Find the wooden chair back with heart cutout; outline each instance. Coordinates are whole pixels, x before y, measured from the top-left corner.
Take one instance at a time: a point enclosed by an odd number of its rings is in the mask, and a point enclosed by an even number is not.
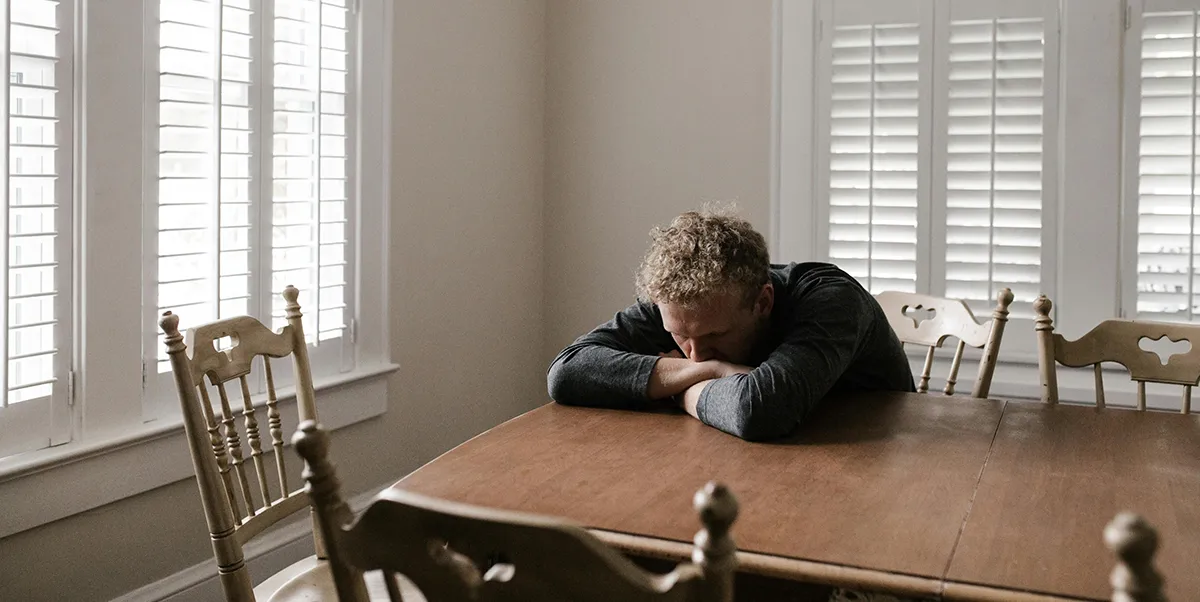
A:
[[[958,340],[943,393],[954,395],[964,352],[967,346],[984,349],[972,393],[973,398],[986,398],[989,392],[1010,307],[1014,297],[1010,289],[1004,288],[997,294],[997,304],[990,321],[978,322],[970,308],[963,301],[895,291],[884,291],[874,296],[884,311],[891,326],[904,346],[917,345],[927,347],[923,368],[917,383],[917,390],[923,393],[928,392],[935,352],[951,337]]]
[[[196,326],[180,333],[178,316],[168,310],[160,321],[182,411],[182,417],[223,590],[228,601],[251,601],[255,599],[243,552],[244,545],[271,526],[309,506],[307,492],[294,481],[289,485],[285,463],[283,422],[271,360],[291,359],[298,421],[317,419],[317,414],[298,290],[289,284],[283,291],[287,324],[277,333],[250,316],[238,316]],[[256,407],[248,380],[256,363],[261,366],[266,387],[264,424]],[[317,557],[323,557],[320,539],[314,528]]]
[[[1057,364],[1072,367],[1093,367],[1096,405],[1103,408],[1106,404],[1101,365],[1108,362],[1123,365],[1137,384],[1137,410],[1146,410],[1146,383],[1150,382],[1182,386],[1181,413],[1191,413],[1191,389],[1200,382],[1200,324],[1173,323],[1116,319],[1105,320],[1075,341],[1070,341],[1055,332],[1050,314],[1053,304],[1047,297],[1041,296],[1034,304],[1043,402],[1058,403]],[[1188,341],[1189,351],[1170,355],[1164,362],[1158,353],[1142,348],[1143,341],[1160,341],[1164,339],[1171,342]]]

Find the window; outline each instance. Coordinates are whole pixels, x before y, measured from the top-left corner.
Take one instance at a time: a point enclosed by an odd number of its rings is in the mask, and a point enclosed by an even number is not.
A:
[[[918,226],[918,165],[920,161],[920,113],[919,28],[915,22],[835,26],[831,43],[829,175],[829,258],[857,277],[872,291],[889,290],[915,291],[917,286]]]
[[[817,256],[839,264],[874,292],[898,290],[961,298],[979,312],[992,307],[999,288],[1010,287],[1016,296],[1015,314],[1032,318],[1032,301],[1054,283],[1054,220],[1056,213],[1057,5],[1031,0],[1023,2],[827,1],[819,4],[818,41],[815,64],[816,239],[822,243]]]
[[[956,19],[950,22],[946,86],[945,121],[946,176],[945,193],[945,296],[967,300],[978,311],[992,307],[998,288],[1010,287],[1017,301],[1028,305],[1043,291],[1042,246],[1044,212],[1055,205],[1045,202],[1043,165],[1054,162],[1045,148],[1047,112],[1045,23],[1041,17],[1027,18]],[[1030,308],[1018,306],[1016,311],[1028,313]]]
[[[391,0],[152,0],[144,2],[92,2],[93,10],[82,10],[83,0],[7,0],[0,3],[3,103],[5,211],[0,212],[4,277],[0,282],[6,308],[0,325],[0,497],[17,499],[54,489],[57,503],[30,506],[0,522],[1,537],[185,478],[192,473],[186,456],[162,451],[184,449],[180,409],[168,365],[157,362],[163,348],[157,326],[160,310],[175,310],[186,325],[246,312],[277,328],[284,312],[278,294],[287,283],[299,286],[316,388],[323,399],[322,420],[335,429],[385,412],[389,363],[386,325],[355,333],[357,308],[387,316],[387,260],[393,7]],[[275,362],[273,375],[287,407],[291,362]],[[129,472],[132,463],[154,468]]]
[[[1200,314],[1200,291],[1197,273],[1198,212],[1197,199],[1197,97],[1197,12],[1200,2],[1149,2],[1131,7],[1130,24],[1126,35],[1126,119],[1127,227],[1135,233],[1134,251],[1128,253],[1129,273],[1134,274],[1132,300],[1138,318],[1193,322]]]
[[[6,57],[7,139],[4,144],[8,157],[5,167],[6,210],[2,214],[5,243],[0,251],[7,274],[0,282],[6,309],[0,316],[5,336],[0,338],[0,354],[6,359],[0,368],[0,456],[46,447],[68,441],[71,435],[68,402],[72,338],[72,292],[73,131],[73,46],[71,2],[48,0],[10,0],[6,16]]]
[[[347,0],[159,0],[158,138],[156,187],[157,261],[151,271],[157,293],[147,324],[156,324],[155,316],[170,309],[181,317],[181,327],[248,313],[279,329],[285,324],[281,292],[289,283],[300,289],[306,335],[313,346],[314,368],[348,369],[352,260],[353,183],[351,108],[354,103],[350,66],[353,35]],[[160,333],[147,339],[160,374],[170,371]],[[173,385],[159,378],[168,399]]]

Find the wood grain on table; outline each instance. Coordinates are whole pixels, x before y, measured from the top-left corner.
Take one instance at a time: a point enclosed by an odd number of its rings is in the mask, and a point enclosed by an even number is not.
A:
[[[692,493],[710,479],[722,481],[737,495],[743,512],[733,530],[738,550],[940,579],[946,570],[1002,412],[1003,402],[896,393],[832,399],[809,418],[796,437],[777,443],[749,443],[710,428],[677,411],[637,412],[546,405],[499,426],[449,452],[400,481],[399,487],[460,502],[567,517],[592,528],[689,543],[699,526],[690,507]]]
[[[1165,578],[1167,598],[1173,600],[1200,600],[1200,416],[1072,406],[1008,403],[1004,416],[947,578],[954,581],[994,585],[1106,600],[1112,594],[1108,579],[1114,565],[1113,555],[1102,545],[1101,532],[1119,511],[1130,510],[1142,515],[1160,534],[1156,565]]]

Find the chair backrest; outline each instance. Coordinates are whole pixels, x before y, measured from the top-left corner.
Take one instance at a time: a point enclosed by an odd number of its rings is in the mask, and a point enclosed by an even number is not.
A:
[[[569,600],[580,602],[623,601],[680,601],[727,602],[731,601],[736,546],[728,533],[739,511],[736,499],[724,486],[711,482],[695,495],[694,504],[704,528],[696,535],[693,560],[662,576],[648,573],[580,527],[560,519],[465,505],[398,490],[383,491],[356,520],[341,499],[336,471],[328,459],[328,436],[314,421],[303,423],[293,439],[297,452],[306,460],[304,473],[312,504],[316,511],[341,602],[366,602],[361,571],[382,570],[392,600],[401,600],[396,575],[408,577],[430,602],[516,600],[531,602]]]
[[[254,318],[243,316],[222,320],[187,329],[186,337],[178,331],[179,317],[167,311],[160,320],[182,408],[184,426],[223,587],[228,600],[253,600],[253,588],[245,567],[242,546],[266,528],[309,505],[304,488],[289,489],[283,451],[284,440],[271,359],[291,356],[299,421],[317,419],[317,415],[297,289],[290,286],[284,290],[287,325],[276,334]],[[274,474],[267,472],[257,411],[252,404],[249,378],[256,359],[260,357],[265,379],[268,443],[274,452]],[[250,460],[248,466],[236,421],[241,413]],[[241,404],[232,404],[227,386],[234,382],[241,395]],[[220,413],[215,413],[209,389],[215,389]],[[218,341],[230,341],[232,348],[217,350]]]
[[[1103,536],[1105,544],[1118,558],[1118,563],[1111,573],[1110,582],[1113,588],[1112,602],[1166,602],[1163,590],[1163,579],[1154,567],[1153,558],[1158,546],[1158,534],[1143,518],[1133,513],[1124,512],[1119,514],[1106,526]]]
[[[1131,379],[1137,383],[1137,410],[1146,410],[1146,382],[1182,385],[1181,413],[1191,413],[1191,390],[1200,380],[1200,325],[1116,319],[1105,320],[1077,340],[1069,341],[1055,332],[1051,317],[1052,301],[1041,295],[1034,303],[1043,402],[1054,404],[1058,402],[1057,364],[1072,367],[1093,366],[1096,404],[1100,407],[1106,406],[1101,363],[1108,362],[1120,364],[1129,371]],[[1165,337],[1172,342],[1187,341],[1190,346],[1189,352],[1171,355],[1164,364],[1158,353],[1140,348],[1142,339],[1156,341]]]
[[[943,392],[947,395],[954,394],[963,354],[966,346],[984,349],[972,394],[975,398],[986,398],[990,390],[1004,330],[1014,296],[1010,289],[1004,288],[997,294],[997,304],[990,321],[979,323],[970,309],[964,301],[896,291],[884,291],[875,296],[897,336],[904,345],[913,344],[927,347],[923,369],[917,383],[918,392],[928,392],[935,352],[948,338],[953,337],[958,341],[946,383]]]

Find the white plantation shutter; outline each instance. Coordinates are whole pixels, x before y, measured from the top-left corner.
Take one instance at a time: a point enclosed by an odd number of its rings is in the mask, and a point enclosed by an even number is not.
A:
[[[1127,51],[1133,53],[1132,68],[1126,70],[1132,117],[1126,131],[1130,149],[1127,155],[1134,164],[1126,173],[1136,174],[1136,189],[1129,199],[1136,211],[1136,313],[1138,318],[1191,321],[1200,313],[1197,282],[1196,239],[1198,233],[1196,193],[1197,118],[1197,14],[1198,2],[1147,3],[1145,11],[1127,33]]]
[[[946,139],[937,149],[945,152],[945,160],[934,162],[945,169],[945,186],[935,187],[934,205],[944,212],[944,290],[936,293],[964,300],[979,313],[992,308],[999,289],[1009,287],[1015,295],[1014,313],[1032,318],[1032,302],[1044,291],[1043,254],[1047,206],[1053,206],[1053,186],[1045,186],[1043,179],[1054,172],[1053,153],[1046,152],[1049,117],[1056,111],[1054,89],[1047,93],[1047,64],[1056,62],[1056,44],[1046,45],[1045,3],[1022,7],[1018,1],[1002,8],[1014,16],[994,17],[995,3],[981,3],[977,8],[953,3],[947,9],[954,12],[939,33],[945,50],[939,53],[939,84],[946,87],[935,106],[935,130]],[[956,18],[973,8],[987,18]]]
[[[284,322],[283,302],[278,294],[289,284],[318,294],[309,300],[305,318],[305,332],[311,342],[339,338],[348,324],[347,295],[349,192],[348,90],[349,76],[349,17],[345,0],[277,0],[274,22],[273,216],[271,289],[275,327],[281,327]]]
[[[285,324],[281,291],[288,285],[299,287],[308,342],[319,347],[312,352],[314,372],[346,370],[353,357],[347,350],[352,252],[351,109],[352,20],[346,0],[159,0],[159,87],[157,289],[156,310],[178,313],[184,328],[215,319],[248,313],[277,329]],[[159,373],[169,370],[160,334],[155,343]]]
[[[160,312],[170,310],[180,316],[182,328],[248,312],[251,274],[251,163],[255,158],[251,143],[252,55],[250,0],[160,0],[158,207],[157,307]],[[170,370],[160,333],[157,346],[159,373]]]
[[[73,45],[71,2],[47,0],[9,0],[0,11],[4,22],[6,107],[5,150],[6,209],[3,213],[5,243],[0,253],[5,259],[7,275],[0,283],[6,308],[0,316],[5,334],[0,341],[4,362],[0,366],[0,382],[4,383],[0,400],[0,456],[66,442],[69,438],[68,380],[71,354],[71,271],[73,135]]]
[[[832,25],[821,49],[826,71],[822,113],[828,116],[825,165],[818,173],[827,178],[828,204],[827,226],[829,259],[860,280],[872,293],[887,290],[917,291],[919,266],[918,221],[922,211],[919,173],[922,135],[920,119],[924,85],[921,66],[921,29],[915,3],[895,3],[892,10],[913,9],[899,18],[870,10],[869,2],[826,3],[824,16]]]
[[[898,290],[961,298],[982,312],[993,306],[998,289],[1009,286],[1017,297],[1014,312],[1031,314],[1031,303],[1053,279],[1047,258],[1053,229],[1045,226],[1054,214],[1053,149],[1057,96],[1052,84],[1057,78],[1057,6],[1034,0],[1015,0],[1002,4],[980,0],[961,0],[956,2],[860,0],[849,2],[824,2],[821,9],[817,65],[818,115],[828,118],[827,138],[818,142],[818,181],[818,190],[829,193],[818,227],[825,228],[828,258],[861,280],[871,291]]]

